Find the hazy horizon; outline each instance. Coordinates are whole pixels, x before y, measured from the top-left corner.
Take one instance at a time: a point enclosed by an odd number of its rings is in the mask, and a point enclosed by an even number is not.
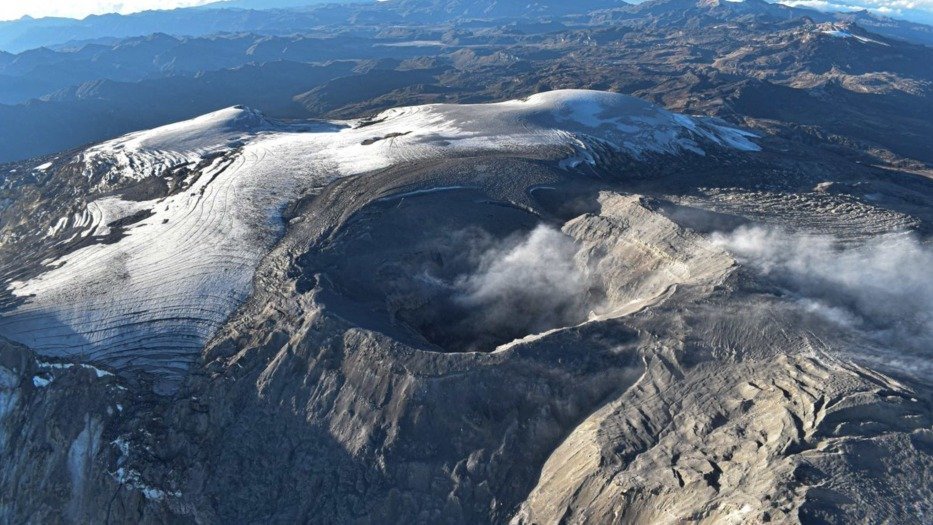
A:
[[[40,4],[0,4],[0,21],[13,21],[27,16],[33,18],[56,17],[62,18],[81,19],[94,15],[113,14],[127,15],[152,10],[167,10],[179,8],[196,7],[212,4],[228,4],[233,7],[270,8],[308,5],[324,3],[348,3],[365,1],[367,0],[77,0],[71,1],[49,0]]]
[[[196,7],[220,2],[216,0],[49,0],[45,2],[32,4],[0,4],[0,21],[12,21],[28,16],[33,18],[54,17],[82,19],[88,16],[116,13],[125,15],[150,10],[163,10],[188,7]],[[849,11],[866,10],[884,16],[933,25],[933,0],[785,0],[778,3],[799,7],[806,7],[822,11]],[[320,3],[331,3],[358,2],[363,0],[242,0],[230,2],[232,4],[245,4],[257,8]],[[641,1],[627,0],[631,3],[641,3]]]

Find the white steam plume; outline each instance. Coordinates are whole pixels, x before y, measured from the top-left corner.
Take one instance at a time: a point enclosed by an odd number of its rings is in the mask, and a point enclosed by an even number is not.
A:
[[[455,287],[458,291],[453,300],[480,318],[470,319],[470,323],[480,323],[492,331],[515,329],[524,333],[532,333],[583,321],[586,317],[587,280],[584,272],[574,260],[577,247],[571,238],[552,227],[539,225],[526,237],[489,249],[482,254],[476,271],[456,280]]]
[[[916,353],[915,367],[925,367],[933,345],[933,248],[906,234],[892,234],[853,244],[844,244],[829,236],[792,234],[781,230],[756,226],[740,228],[728,234],[717,233],[712,236],[713,241],[731,251],[739,261],[773,278],[799,297],[799,302],[806,310],[838,324],[863,330],[880,342]]]

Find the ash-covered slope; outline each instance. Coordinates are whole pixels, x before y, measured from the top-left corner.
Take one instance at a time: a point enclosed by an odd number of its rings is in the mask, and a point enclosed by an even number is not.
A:
[[[929,381],[933,282],[929,279],[932,183],[921,177],[874,168],[775,136],[753,137],[718,121],[677,115],[622,95],[571,90],[494,105],[402,107],[362,121],[285,125],[240,108],[128,137],[24,169],[7,190],[1,257],[12,285],[4,297],[3,335],[24,342],[0,345],[0,521],[415,523],[789,523],[915,522],[933,514],[928,477],[933,464],[933,401]],[[93,205],[98,234],[72,218]],[[159,395],[135,371],[154,376]]]
[[[60,214],[17,240],[20,245],[40,238],[49,248],[33,255],[31,271],[7,282],[15,304],[0,320],[0,334],[50,356],[77,357],[118,369],[155,371],[176,382],[210,336],[249,293],[254,268],[284,232],[283,208],[338,178],[416,161],[521,150],[562,149],[564,166],[595,165],[602,156],[623,155],[639,158],[652,154],[704,154],[704,148],[724,148],[742,151],[757,150],[746,133],[712,120],[673,114],[637,99],[617,94],[564,90],[498,104],[467,106],[442,105],[393,109],[368,120],[297,125],[275,124],[249,109],[231,108],[188,121],[134,134],[92,147],[72,158],[63,157],[48,168],[55,177],[64,172],[99,180],[97,187],[126,185],[127,181],[143,181],[151,191],[113,191],[89,201],[83,210],[58,210],[36,204],[45,214]]]

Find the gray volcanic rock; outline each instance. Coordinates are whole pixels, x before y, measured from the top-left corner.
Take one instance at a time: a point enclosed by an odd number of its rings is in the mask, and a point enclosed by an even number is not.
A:
[[[6,226],[8,269],[4,274],[10,308],[0,320],[0,333],[45,355],[82,358],[122,370],[158,374],[160,391],[172,391],[206,342],[251,291],[253,270],[284,233],[281,208],[335,180],[396,165],[452,157],[523,151],[549,156],[563,169],[595,165],[601,158],[626,157],[638,162],[652,155],[705,155],[705,149],[742,152],[758,150],[750,134],[715,119],[674,114],[641,100],[617,94],[568,90],[535,95],[523,100],[474,106],[438,105],[392,109],[368,120],[298,124],[277,123],[246,107],[232,107],[188,121],[132,134],[12,174],[10,195],[18,209]],[[63,197],[46,189],[69,185],[74,177],[91,192],[61,206]],[[480,182],[474,177],[440,189],[468,189]],[[504,178],[488,182],[510,187],[512,182]],[[28,222],[22,209],[33,209]]]
[[[135,502],[135,510],[128,515],[119,509],[110,513],[113,496],[121,490],[121,484],[105,467],[107,459],[115,457],[109,440],[115,423],[126,419],[135,396],[111,373],[88,365],[40,359],[26,348],[2,341],[0,345],[0,458],[4,467],[0,470],[0,520],[7,522],[37,521],[96,522],[108,518],[124,521],[137,514],[144,516],[146,498],[137,490],[126,499]]]
[[[51,360],[59,348],[0,347],[0,519],[93,522],[531,523],[918,522],[933,513],[928,477],[933,464],[933,409],[929,375],[927,296],[931,182],[801,150],[790,156],[778,137],[755,137],[717,121],[674,114],[624,96],[560,91],[500,105],[407,107],[355,122],[286,127],[242,109],[122,139],[82,152],[96,166],[107,166],[107,198],[128,200],[125,166],[142,166],[169,189],[156,198],[155,214],[203,191],[213,202],[196,226],[222,212],[228,224],[268,213],[282,220],[270,231],[213,228],[201,248],[235,246],[212,261],[253,249],[260,255],[242,269],[250,285],[239,301],[224,295],[227,312],[191,357],[184,375],[165,365],[142,368],[132,355],[160,357],[146,345],[123,347],[120,360],[99,342],[100,373],[76,351]],[[129,278],[111,286],[112,297],[134,297],[136,234],[183,261],[194,248],[173,241],[157,214],[107,246],[122,246]],[[37,263],[17,282],[56,282],[48,275],[81,263],[80,250],[64,250],[65,265],[40,264],[56,252],[29,255]],[[16,316],[42,302],[41,287],[4,313],[6,335],[16,334]],[[38,230],[44,234],[60,210],[25,188],[15,194],[49,216]],[[204,263],[196,266],[199,283],[228,267]],[[152,393],[168,373],[176,388]],[[149,305],[166,304],[153,283]],[[170,278],[181,279],[187,267],[172,264]],[[3,251],[21,247],[10,231]],[[238,195],[237,206],[225,207],[222,195]],[[198,306],[195,292],[178,304]],[[176,178],[173,162],[188,168]]]

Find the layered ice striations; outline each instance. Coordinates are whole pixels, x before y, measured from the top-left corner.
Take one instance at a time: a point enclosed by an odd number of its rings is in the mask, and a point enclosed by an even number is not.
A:
[[[82,158],[88,170],[106,171],[104,179],[160,177],[182,165],[193,171],[190,186],[165,198],[135,202],[112,195],[90,203],[85,212],[66,217],[37,235],[59,238],[106,234],[114,221],[137,216],[115,240],[85,246],[47,261],[42,273],[7,285],[22,303],[0,316],[0,334],[29,346],[41,354],[85,360],[122,371],[145,370],[162,378],[160,388],[170,391],[206,342],[250,292],[254,270],[285,231],[280,210],[295,199],[338,178],[425,159],[488,152],[520,153],[536,147],[563,147],[576,151],[561,166],[600,162],[598,151],[613,150],[639,158],[649,154],[704,154],[704,147],[722,147],[745,151],[758,151],[750,133],[730,127],[718,120],[677,115],[638,99],[618,94],[577,90],[543,93],[521,100],[481,105],[433,105],[392,109],[367,120],[292,125],[270,122],[257,112],[236,106],[191,120],[129,135],[85,150]]]

